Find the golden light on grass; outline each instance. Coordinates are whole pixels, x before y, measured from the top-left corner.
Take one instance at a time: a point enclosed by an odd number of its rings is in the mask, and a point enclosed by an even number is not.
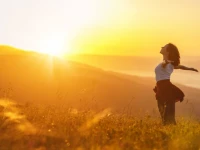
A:
[[[6,99],[1,99],[0,102],[0,106],[2,106],[4,108],[11,106],[13,106],[15,103]]]
[[[25,115],[22,115],[17,107],[16,103],[13,102],[7,99],[1,99],[0,102],[0,107],[4,108],[0,112],[0,117],[4,118],[5,120],[1,125],[1,127],[7,126],[11,125],[11,127],[13,130],[16,129],[26,134],[35,134],[36,132],[36,128],[27,120]]]
[[[93,126],[97,124],[99,121],[105,117],[110,115],[111,114],[111,110],[112,109],[108,108],[106,109],[105,109],[101,112],[100,112],[93,117],[93,119],[89,119],[80,129],[80,132],[83,133],[89,129]]]
[[[92,149],[176,149],[199,149],[200,131],[199,120],[191,119],[178,118],[178,123],[175,127],[174,125],[166,126],[162,126],[158,118],[138,117],[127,114],[115,113],[112,109],[112,116],[110,109],[106,109],[99,112],[93,111],[79,111],[75,109],[59,109],[62,107],[39,107],[35,105],[19,105],[15,103],[11,105],[6,104],[7,108],[5,109],[0,109],[0,124],[1,140],[4,141],[1,145],[1,149],[7,149],[8,147],[14,149],[46,149],[50,150],[61,149],[77,149],[81,150]],[[4,112],[12,112],[7,114],[8,117],[12,116],[13,121],[4,116]],[[1,104],[5,106],[5,102],[1,102],[0,98],[0,108],[4,108]]]
[[[24,116],[20,115],[16,112],[12,112],[8,111],[9,112],[5,112],[4,115],[6,117],[10,119],[8,120],[13,120],[24,119]]]

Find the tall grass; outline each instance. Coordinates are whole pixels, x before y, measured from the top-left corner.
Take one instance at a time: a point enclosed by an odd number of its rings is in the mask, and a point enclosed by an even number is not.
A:
[[[181,150],[198,150],[200,147],[200,122],[197,120],[189,120],[182,118],[177,118],[177,126],[162,126],[159,118],[151,118],[151,116],[147,116],[143,118],[139,118],[129,115],[113,113],[111,109],[106,109],[99,112],[88,111],[80,111],[62,106],[48,106],[48,107],[32,105],[20,105],[3,98],[0,102],[0,150],[64,150],[68,149],[85,150],[147,150],[160,150],[164,149]]]

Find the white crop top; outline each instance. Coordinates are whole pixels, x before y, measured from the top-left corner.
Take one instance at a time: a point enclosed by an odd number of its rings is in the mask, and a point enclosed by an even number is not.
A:
[[[156,80],[157,82],[161,80],[170,79],[170,77],[174,69],[174,66],[170,63],[167,64],[165,68],[162,67],[162,63],[160,63],[155,69]]]

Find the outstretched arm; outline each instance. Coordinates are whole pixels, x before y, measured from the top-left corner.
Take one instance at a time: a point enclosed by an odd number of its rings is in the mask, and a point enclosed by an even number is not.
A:
[[[187,70],[198,72],[198,70],[194,68],[190,68],[182,65],[177,65],[179,66],[174,67],[174,69],[178,69]]]

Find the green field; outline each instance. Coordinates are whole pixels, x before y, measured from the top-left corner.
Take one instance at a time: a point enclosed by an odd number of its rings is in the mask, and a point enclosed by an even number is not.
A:
[[[198,150],[200,147],[200,123],[198,120],[192,119],[177,118],[177,126],[162,126],[159,118],[154,118],[148,115],[145,117],[135,117],[130,115],[113,113],[109,108],[98,112],[89,111],[91,110],[80,111],[62,106],[39,106],[29,104],[25,105],[21,105],[5,100],[0,100],[0,150],[66,150],[70,149],[81,150],[138,150],[146,150],[144,149],[155,150],[167,149],[176,150]]]

